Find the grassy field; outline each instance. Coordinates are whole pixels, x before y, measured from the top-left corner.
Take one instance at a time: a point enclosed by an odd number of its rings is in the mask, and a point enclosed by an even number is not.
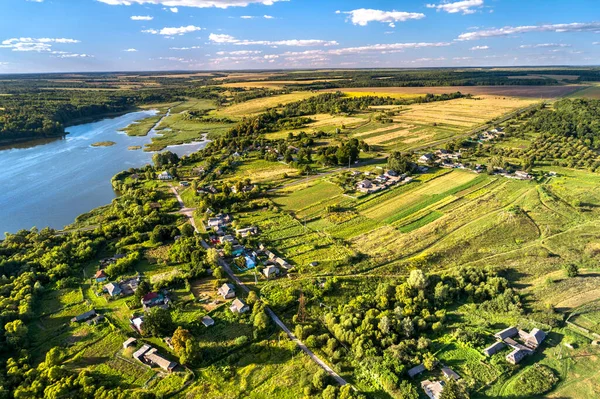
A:
[[[130,136],[146,136],[149,132],[159,121],[164,115],[164,113],[158,113],[156,115],[136,121],[125,128],[121,130]]]

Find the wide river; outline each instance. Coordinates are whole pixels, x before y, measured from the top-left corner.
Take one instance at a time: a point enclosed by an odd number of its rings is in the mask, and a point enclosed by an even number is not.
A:
[[[152,153],[141,150],[128,150],[128,146],[142,146],[157,134],[153,129],[146,137],[132,137],[118,131],[134,121],[149,116],[154,115],[157,111],[140,111],[113,118],[66,128],[69,134],[64,138],[43,143],[25,144],[8,148],[0,147],[0,239],[4,237],[5,232],[13,233],[21,229],[50,227],[60,229],[74,221],[75,217],[92,209],[110,203],[116,196],[110,181],[116,173],[134,167],[139,167],[151,162]],[[172,146],[167,149],[180,155],[187,155],[204,147],[207,142],[199,142],[184,145]],[[115,145],[108,147],[92,147],[91,144],[101,141],[114,141]]]

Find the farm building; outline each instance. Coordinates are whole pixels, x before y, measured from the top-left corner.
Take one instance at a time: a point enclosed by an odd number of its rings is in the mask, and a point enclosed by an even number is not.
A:
[[[232,303],[230,307],[230,311],[233,313],[244,313],[248,311],[249,310],[249,306],[244,302],[238,298],[236,298]]]
[[[530,333],[520,330],[519,333],[520,338],[524,341],[525,345],[530,348],[535,350],[542,343],[546,337],[545,332],[536,328],[533,328]]]
[[[236,234],[243,238],[248,237],[246,236],[254,235],[258,233],[258,228],[254,226],[245,228],[241,229],[237,229],[236,231]]]
[[[421,386],[427,396],[431,399],[440,399],[444,386],[444,381],[437,381],[433,382],[429,380],[421,381]]]
[[[215,321],[210,316],[206,315],[207,316],[203,316],[201,320],[202,324],[206,327],[210,327],[210,326],[214,325]]]
[[[128,347],[133,345],[137,342],[136,338],[128,338],[127,340],[123,342],[123,349],[129,348]]]
[[[489,356],[491,356],[496,353],[500,351],[507,346],[503,343],[504,342],[499,341],[484,349],[483,351],[484,355]]]
[[[218,290],[218,294],[222,296],[225,299],[229,299],[235,297],[235,288],[232,284],[228,283],[224,283]]]
[[[153,292],[150,292],[143,296],[141,300],[141,303],[144,308],[144,309],[153,307],[163,305],[167,303],[168,299],[163,296],[162,294]]]
[[[76,316],[71,319],[71,322],[80,322],[88,320],[96,316],[97,314],[95,310],[91,310],[89,311]]]
[[[495,337],[501,340],[502,340],[516,336],[518,333],[518,331],[516,327],[510,327],[508,328],[503,330],[495,334]]]
[[[122,290],[121,289],[119,285],[114,283],[109,283],[104,286],[104,291],[105,291],[110,295],[108,296],[114,297],[120,295]]]
[[[231,235],[226,235],[218,238],[218,240],[220,244],[224,244],[228,242],[234,244],[232,243],[236,243],[238,241]]]
[[[291,265],[284,259],[278,257],[273,260],[278,264],[278,265],[286,269],[290,269],[291,267]]]
[[[412,378],[417,375],[425,371],[425,366],[422,364],[419,365],[414,367],[408,370],[408,372],[407,372],[409,377]]]
[[[367,179],[365,179],[357,184],[357,189],[361,190],[362,189],[368,189],[372,188],[373,185],[371,181]]]
[[[520,362],[524,357],[531,353],[531,352],[528,351],[523,349],[518,348],[520,349],[514,349],[511,353],[506,356],[506,360],[510,363],[512,364],[516,364]]]
[[[87,320],[86,324],[87,323],[89,325],[95,325],[103,321],[106,318],[102,315],[99,314],[97,315],[91,319]]]
[[[418,160],[419,163],[426,164],[430,163],[434,159],[434,155],[430,153],[425,153],[427,154],[422,155]]]
[[[263,269],[262,273],[264,274],[267,279],[268,279],[273,276],[277,276],[279,274],[279,270],[276,266],[270,265]]]
[[[145,344],[142,347],[135,352],[133,353],[132,357],[140,361],[142,361],[141,359],[143,355],[152,349],[151,345]]]
[[[94,278],[97,283],[104,282],[108,277],[104,271],[105,270],[98,270],[94,276]]]

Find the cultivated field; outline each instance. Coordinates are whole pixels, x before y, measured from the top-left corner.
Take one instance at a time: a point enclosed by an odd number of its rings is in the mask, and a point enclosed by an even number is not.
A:
[[[313,96],[316,94],[309,92],[295,92],[297,93],[286,94],[254,99],[241,103],[222,108],[215,112],[215,114],[220,115],[234,117],[238,117],[254,115],[262,112],[269,108],[272,108],[308,98]]]
[[[408,95],[413,94],[417,94],[424,95],[429,93],[434,94],[438,94],[451,93],[459,91],[465,94],[499,96],[545,99],[562,97],[582,88],[580,85],[556,86],[542,86],[512,85],[510,86],[455,86],[433,87],[381,87],[359,88],[346,88],[327,90],[325,91],[338,91],[354,93],[364,92],[373,93],[378,93],[383,95],[404,94]]]

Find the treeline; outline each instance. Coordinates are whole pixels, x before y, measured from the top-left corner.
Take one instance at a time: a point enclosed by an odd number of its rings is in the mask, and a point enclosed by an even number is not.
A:
[[[300,128],[311,121],[307,116],[319,114],[351,114],[366,110],[371,106],[394,105],[407,105],[411,104],[450,100],[467,96],[459,92],[439,95],[427,94],[426,96],[410,99],[398,99],[390,97],[370,96],[350,97],[340,92],[326,93],[288,104],[278,109],[270,109],[260,115],[250,118],[245,118],[229,131],[229,135],[235,137],[264,133],[284,129],[295,129]]]

